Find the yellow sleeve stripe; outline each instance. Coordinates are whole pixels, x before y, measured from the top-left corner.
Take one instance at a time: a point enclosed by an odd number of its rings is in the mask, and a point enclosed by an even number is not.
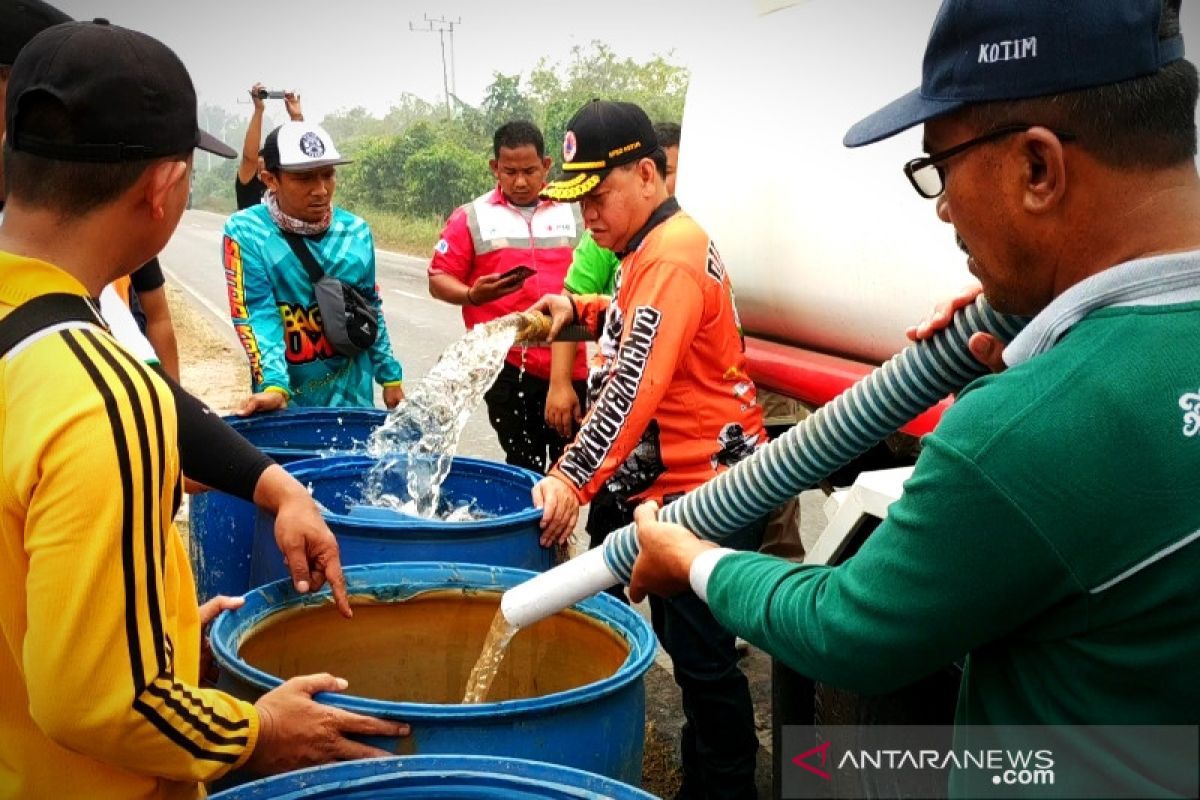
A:
[[[196,713],[171,696],[171,691],[147,681],[148,666],[143,657],[144,644],[152,644],[153,675],[166,677],[168,685],[174,686],[167,654],[159,595],[162,570],[155,553],[162,553],[163,534],[159,510],[166,454],[162,410],[143,366],[135,362],[122,366],[115,354],[121,350],[89,330],[70,330],[60,333],[103,399],[109,419],[121,486],[122,562],[126,634],[134,691],[132,707],[167,738],[197,758],[234,764],[248,742],[247,736],[227,736],[214,729],[212,713]],[[144,403],[129,373],[139,373],[151,399],[149,408],[157,438],[152,441]],[[224,752],[196,743],[191,737],[197,734],[217,747],[238,747],[237,752]],[[246,719],[236,723],[220,720],[236,730],[248,727]],[[134,482],[135,469],[139,470],[144,491],[138,492]],[[142,627],[149,625],[150,642],[143,642]],[[135,515],[135,504],[140,493],[140,514]],[[102,364],[116,379],[106,379]],[[138,570],[139,550],[144,569]],[[138,597],[145,597],[145,606],[139,606]],[[122,410],[127,410],[130,420],[123,419]]]

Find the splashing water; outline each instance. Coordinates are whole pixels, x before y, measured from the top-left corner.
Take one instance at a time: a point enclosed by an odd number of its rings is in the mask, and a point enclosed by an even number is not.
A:
[[[495,380],[504,363],[505,356],[514,343],[522,321],[517,316],[506,316],[475,327],[448,348],[430,372],[413,388],[369,439],[366,452],[377,460],[366,478],[363,502],[433,519],[438,512],[441,486],[448,472],[462,432],[471,414]],[[402,465],[406,470],[406,498],[400,498],[384,490],[386,475]]]

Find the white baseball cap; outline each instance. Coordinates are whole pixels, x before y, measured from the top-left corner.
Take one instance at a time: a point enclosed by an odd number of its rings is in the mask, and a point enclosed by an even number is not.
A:
[[[342,158],[327,131],[315,124],[302,121],[289,121],[271,131],[266,138],[261,153],[266,169],[270,171],[303,172],[323,167],[351,163],[351,159]]]

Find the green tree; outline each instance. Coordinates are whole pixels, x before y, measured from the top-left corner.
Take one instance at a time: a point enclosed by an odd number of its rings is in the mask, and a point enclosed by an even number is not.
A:
[[[584,104],[594,98],[629,101],[640,104],[653,121],[677,121],[681,119],[688,78],[688,70],[672,63],[660,55],[643,64],[628,58],[620,58],[608,45],[594,40],[590,45],[574,47],[567,65],[553,64],[544,59],[534,68],[528,81],[530,102],[545,136],[552,155],[557,155],[557,144],[562,141],[569,118]]]
[[[407,160],[403,182],[406,210],[413,214],[446,217],[458,206],[486,190],[492,180],[485,155],[473,152],[455,143],[442,141],[415,153]]]
[[[399,100],[391,106],[383,121],[387,133],[394,134],[400,134],[411,125],[419,121],[430,121],[440,117],[440,108],[411,93],[406,92],[401,94]]]
[[[508,121],[519,119],[533,120],[534,116],[533,110],[528,99],[520,90],[521,79],[519,74],[507,75],[497,72],[493,76],[493,81],[485,90],[485,96],[480,108],[489,128],[493,130]]]
[[[347,168],[342,188],[344,198],[347,202],[364,204],[371,207],[394,211],[404,210],[403,180],[406,164],[413,154],[431,146],[439,140],[437,129],[427,121],[421,121],[412,125],[400,136],[382,137],[371,139],[356,153],[356,161]]]
[[[359,106],[345,110],[341,110],[325,116],[320,123],[330,135],[339,148],[350,147],[355,140],[387,135],[388,131],[385,121],[375,117],[364,107]],[[400,131],[390,131],[395,133]]]
[[[681,118],[688,72],[662,55],[643,63],[621,57],[600,41],[587,46],[575,47],[565,65],[542,59],[528,75],[495,73],[478,108],[456,97],[454,114],[447,120],[440,104],[431,104],[411,94],[403,94],[382,119],[374,117],[363,108],[352,108],[327,116],[323,122],[342,151],[357,161],[340,171],[339,201],[349,207],[385,211],[424,225],[433,216],[444,218],[456,207],[486,190],[493,180],[487,167],[495,128],[511,119],[531,119],[542,129],[550,156],[558,160],[567,122],[582,105],[594,97],[633,101],[642,106],[654,121],[677,121]]]

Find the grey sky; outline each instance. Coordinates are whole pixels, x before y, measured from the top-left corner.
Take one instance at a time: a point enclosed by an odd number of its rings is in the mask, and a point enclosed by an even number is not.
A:
[[[921,52],[937,6],[932,0],[873,2],[869,13],[849,0],[472,0],[213,0],[197,6],[164,0],[50,0],[77,19],[101,16],[156,36],[177,51],[190,70],[202,101],[248,115],[250,104],[236,105],[257,79],[274,88],[299,88],[308,119],[319,120],[328,112],[360,106],[382,115],[406,91],[436,103],[442,97],[442,73],[437,34],[409,32],[409,21],[423,27],[423,15],[461,20],[454,37],[458,97],[477,105],[494,72],[528,74],[541,57],[564,62],[573,46],[600,40],[612,46],[618,54],[640,60],[670,52],[675,63],[729,64],[728,79],[737,80],[737,64],[754,62],[765,42],[744,41],[731,21],[752,8],[760,11],[802,1],[817,7],[805,19],[843,31],[842,16],[853,16],[855,37],[847,41],[832,35],[828,42],[828,68],[848,72],[868,85],[879,77],[878,70],[912,76],[912,86],[919,80]],[[850,123],[869,111],[857,97],[822,95],[822,83],[802,80],[808,105]],[[1191,60],[1196,61],[1200,37],[1200,0],[1185,0],[1182,17]],[[241,131],[213,131],[236,143]],[[284,116],[277,102],[268,114],[278,121]]]
[[[274,88],[299,88],[307,117],[318,120],[331,111],[361,105],[380,115],[405,91],[435,102],[443,96],[438,34],[409,32],[410,21],[424,28],[423,15],[462,21],[454,36],[458,96],[477,105],[494,71],[528,73],[542,56],[564,61],[573,46],[603,40],[621,55],[641,60],[676,49],[679,62],[692,34],[704,32],[695,4],[682,0],[606,0],[602,2],[419,0],[214,0],[198,5],[156,0],[50,0],[80,20],[99,16],[157,37],[175,50],[190,70],[202,101],[249,113],[249,105],[234,105],[257,79]]]

